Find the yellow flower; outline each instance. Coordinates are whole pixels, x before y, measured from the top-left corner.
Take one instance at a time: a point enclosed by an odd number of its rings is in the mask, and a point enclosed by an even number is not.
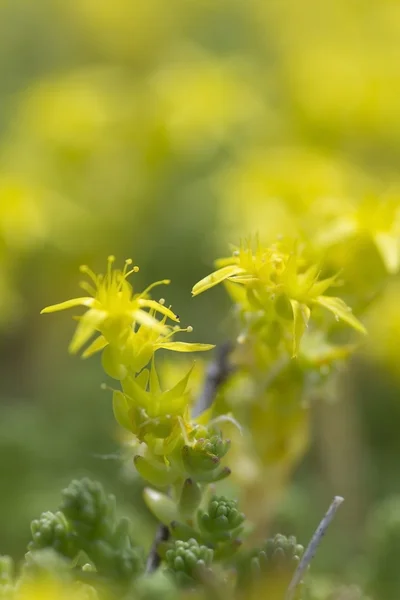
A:
[[[166,330],[165,324],[155,318],[154,313],[159,313],[178,323],[180,319],[168,308],[162,304],[148,298],[148,293],[155,285],[171,283],[168,279],[154,283],[139,294],[134,294],[133,289],[127,280],[128,276],[140,269],[135,266],[129,268],[132,264],[131,259],[126,260],[123,271],[112,269],[115,258],[111,255],[108,259],[108,267],[106,275],[96,275],[86,266],[81,266],[81,271],[89,276],[91,283],[82,282],[81,286],[90,296],[79,297],[54,305],[44,308],[41,313],[49,313],[79,306],[88,308],[87,312],[81,317],[74,335],[69,347],[71,353],[77,353],[82,347],[97,331],[102,335],[94,343],[99,345],[100,350],[103,343],[103,338],[110,344],[124,344],[136,324],[144,325],[161,333]],[[143,309],[150,309],[151,313]]]
[[[238,301],[246,312],[263,313],[268,319],[275,318],[293,321],[293,356],[297,355],[301,338],[308,325],[312,306],[319,305],[333,313],[337,321],[341,320],[362,333],[367,332],[342,299],[323,294],[334,284],[337,276],[321,279],[318,265],[309,266],[298,250],[296,244],[287,244],[279,242],[264,248],[257,239],[255,251],[250,240],[245,245],[241,245],[239,250],[235,250],[232,257],[217,260],[218,269],[197,283],[192,290],[193,297],[220,283],[228,281],[245,286],[246,294],[243,302]]]
[[[98,596],[94,588],[88,585],[77,583],[66,582],[55,578],[48,577],[41,580],[26,581],[22,584],[15,595],[15,600],[97,600]]]

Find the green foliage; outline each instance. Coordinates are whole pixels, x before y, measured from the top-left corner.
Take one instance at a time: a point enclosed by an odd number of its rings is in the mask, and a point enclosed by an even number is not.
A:
[[[380,504],[371,516],[366,539],[369,550],[365,570],[366,589],[374,596],[382,595],[385,600],[394,600],[398,598],[400,587],[400,574],[398,560],[400,553],[400,498],[396,496],[387,499]]]
[[[133,544],[129,531],[130,525],[126,518],[116,518],[115,496],[107,495],[100,483],[85,478],[81,480],[75,480],[63,491],[60,511],[54,514],[49,512],[44,513],[39,520],[32,521],[32,541],[28,547],[30,553],[42,548],[51,548],[67,559],[74,560],[82,553],[90,560],[99,575],[121,583],[128,583],[141,572],[143,567],[142,554]]]
[[[51,547],[62,555],[72,559],[77,553],[76,535],[70,527],[68,522],[63,513],[59,511],[55,513],[47,511],[40,516],[39,520],[34,520],[31,525],[32,540],[28,546],[28,551],[37,550]]]
[[[264,580],[267,588],[271,581],[271,590],[278,586],[283,591],[287,588],[303,553],[304,549],[302,545],[298,544],[294,536],[287,537],[278,533],[274,538],[269,538],[260,548],[254,549],[249,552],[245,555],[238,558],[238,586],[245,590],[252,586],[256,586],[260,580]]]
[[[0,600],[11,600],[14,590],[14,566],[13,562],[11,558],[7,556],[0,556]]]

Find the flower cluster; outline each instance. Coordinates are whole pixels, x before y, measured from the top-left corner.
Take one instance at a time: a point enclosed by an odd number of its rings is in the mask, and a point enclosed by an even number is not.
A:
[[[242,289],[231,285],[228,289],[234,301],[239,305],[243,321],[249,331],[262,331],[262,335],[271,343],[279,338],[286,339],[290,335],[292,342],[292,355],[297,357],[303,335],[308,326],[312,309],[320,306],[332,313],[337,321],[341,320],[361,333],[366,333],[365,329],[342,299],[325,294],[329,288],[337,283],[337,274],[321,279],[319,266],[308,262],[296,244],[279,241],[271,246],[263,247],[257,239],[254,250],[251,240],[233,252],[233,257],[216,260],[218,269],[200,281],[193,287],[192,294],[195,296],[222,282],[228,282],[241,285]]]
[[[89,295],[77,298],[46,308],[42,312],[47,313],[83,305],[87,310],[78,320],[78,325],[70,345],[70,352],[83,351],[83,358],[102,351],[102,363],[106,373],[120,382],[121,388],[113,391],[113,408],[116,421],[134,436],[141,445],[141,453],[135,456],[134,461],[138,473],[155,487],[175,486],[177,497],[185,488],[185,483],[190,477],[195,481],[206,483],[215,482],[229,475],[230,470],[220,462],[229,449],[229,441],[223,439],[219,430],[209,420],[209,411],[195,418],[191,414],[191,397],[188,386],[193,366],[169,389],[162,389],[154,355],[158,349],[186,352],[203,351],[213,348],[210,344],[188,343],[172,339],[179,332],[192,332],[192,327],[182,328],[175,324],[180,320],[163,299],[156,301],[150,298],[150,291],[157,285],[168,284],[169,280],[158,281],[139,293],[135,293],[127,278],[139,270],[129,259],[122,271],[113,269],[114,257],[108,258],[108,267],[106,275],[95,275],[87,266],[80,268],[91,280],[80,284]]]
[[[170,571],[181,585],[192,585],[196,581],[202,581],[207,575],[207,568],[211,565],[213,558],[213,551],[205,546],[199,545],[195,539],[190,539],[187,541],[176,541],[171,548],[167,550],[165,558]]]

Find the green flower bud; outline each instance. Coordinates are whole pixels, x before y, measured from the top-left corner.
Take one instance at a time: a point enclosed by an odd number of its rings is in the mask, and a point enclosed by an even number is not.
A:
[[[208,512],[201,510],[198,511],[198,523],[200,530],[208,535],[213,539],[218,540],[228,539],[239,534],[241,526],[245,519],[245,515],[237,510],[237,502],[234,500],[229,500],[223,496],[218,497],[214,495],[210,500],[208,507]]]
[[[104,532],[109,530],[110,524],[115,519],[115,497],[106,495],[103,488],[100,483],[85,478],[79,481],[74,479],[71,483],[62,493],[62,497],[61,510],[69,521],[73,524],[75,530],[80,534],[86,536],[97,535],[101,536]]]
[[[221,435],[214,434],[209,437],[203,437],[196,439],[192,445],[185,445],[182,449],[182,458],[184,466],[188,473],[198,481],[211,482],[219,481],[230,474],[230,470],[226,467],[220,469],[220,461],[226,454],[230,446],[230,441],[222,439]],[[203,433],[208,434],[207,429]]]
[[[262,547],[253,550],[244,557],[237,566],[238,576],[238,585],[245,587],[250,585],[260,577],[266,577],[266,581],[279,581],[279,585],[283,588],[288,585],[304,551],[303,545],[297,544],[295,536],[287,537],[278,533],[274,538],[268,539]]]
[[[272,565],[282,565],[288,569],[295,569],[304,551],[303,545],[297,544],[295,536],[291,536],[287,537],[281,534],[277,534],[275,537],[267,540],[263,548],[266,554],[267,561]]]
[[[170,549],[166,551],[165,559],[167,564],[168,570],[179,584],[185,586],[192,586],[197,582],[201,581],[206,571],[212,563],[213,559],[213,550],[205,546],[199,545],[195,539],[190,539],[187,541],[177,540]]]
[[[143,558],[138,550],[132,544],[129,532],[129,523],[127,519],[117,519],[116,515],[115,496],[107,495],[100,483],[85,478],[79,481],[75,479],[63,492],[63,499],[61,507],[76,544],[74,558],[81,549],[85,552],[95,566],[100,575],[122,582],[128,582],[141,571],[143,564]]]
[[[40,519],[34,520],[31,524],[32,540],[28,545],[28,551],[38,550],[46,548],[52,548],[64,556],[73,558],[77,552],[76,536],[70,527],[63,513],[59,512],[55,513],[50,512],[46,512],[41,515]]]

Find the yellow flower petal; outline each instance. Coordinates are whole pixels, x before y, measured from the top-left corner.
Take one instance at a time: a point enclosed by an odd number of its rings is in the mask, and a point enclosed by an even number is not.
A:
[[[91,309],[83,315],[80,319],[76,330],[69,346],[69,352],[73,354],[79,351],[82,347],[98,329],[98,328],[107,316],[107,312],[95,309]]]
[[[213,349],[215,346],[211,344],[196,343],[174,342],[161,342],[154,345],[155,349],[159,349],[160,348],[173,351],[180,352],[188,352],[207,351]]]
[[[398,272],[400,267],[400,236],[398,236],[383,232],[379,232],[374,235],[374,240],[380,254],[387,270],[389,274],[394,274]]]
[[[195,284],[192,290],[192,296],[195,296],[211,288],[225,280],[235,275],[245,273],[245,269],[242,268],[237,265],[229,265],[215,271]]]
[[[170,330],[163,323],[159,321],[149,313],[141,309],[137,309],[132,312],[132,316],[134,320],[138,322],[139,324],[154,330],[167,334]]]
[[[46,307],[42,310],[40,314],[44,314],[49,313],[60,311],[74,307],[81,306],[92,307],[96,299],[89,297],[79,297],[81,298],[76,298]]]
[[[101,335],[93,341],[86,349],[82,354],[82,358],[87,358],[98,352],[102,350],[107,346],[109,342],[107,341],[103,335]]]
[[[141,307],[145,307],[150,308],[166,316],[175,322],[179,322],[179,317],[173,313],[170,309],[154,300],[145,299],[139,298],[138,302]]]
[[[338,320],[341,320],[345,322],[356,330],[363,334],[367,334],[367,331],[363,324],[353,315],[351,310],[341,298],[335,297],[324,296],[320,296],[314,301],[318,304],[322,306],[332,312]]]

